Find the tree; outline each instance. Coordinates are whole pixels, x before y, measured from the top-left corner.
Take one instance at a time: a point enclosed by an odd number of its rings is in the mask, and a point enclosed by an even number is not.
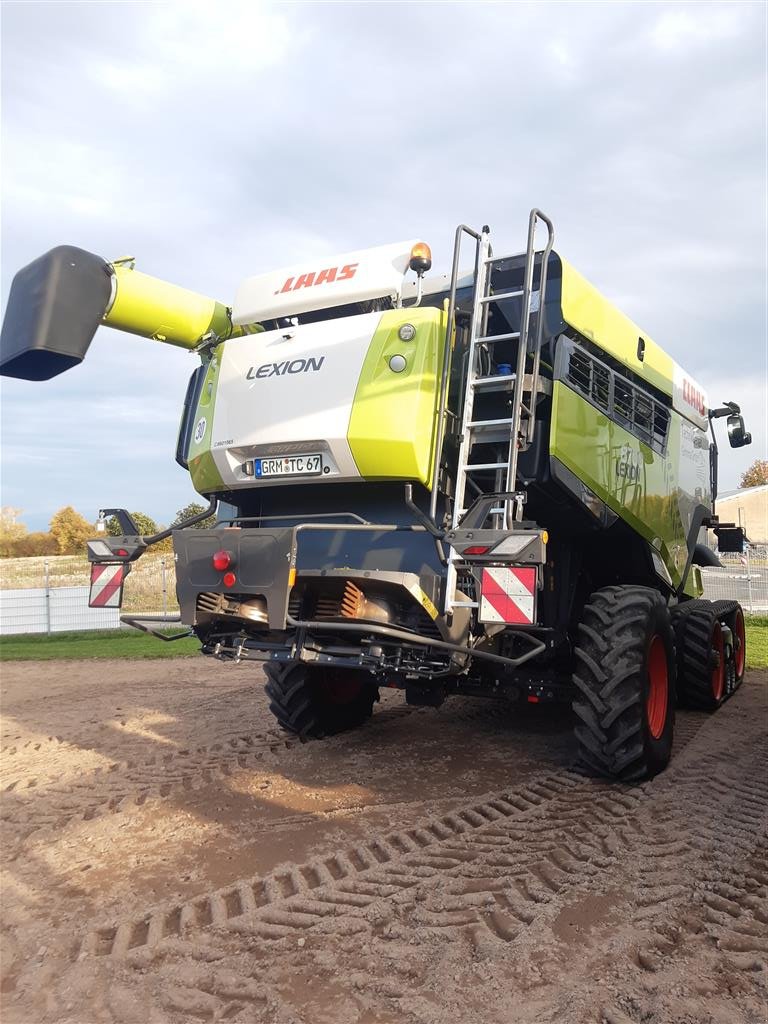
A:
[[[154,520],[149,516],[140,512],[131,512],[131,515],[137,526],[139,534],[145,536],[152,535],[159,532],[160,528]],[[123,531],[115,517],[110,517],[107,521],[107,534],[110,536],[119,536],[123,535]]]
[[[9,557],[13,555],[15,544],[28,533],[26,526],[18,520],[21,510],[7,506],[0,508],[0,557]]]
[[[38,531],[27,533],[13,543],[13,557],[26,557],[52,555],[59,554],[58,544],[52,534],[45,532]]]
[[[183,521],[193,516],[205,511],[205,506],[195,502],[193,502],[178,511],[173,521],[172,526],[177,526]],[[193,524],[194,528],[203,529],[211,529],[215,524],[215,516],[212,515],[207,518],[195,524]]]
[[[739,487],[746,488],[768,484],[768,460],[762,460],[758,459],[750,465],[741,477]]]
[[[59,510],[53,517],[50,524],[50,532],[57,544],[58,552],[62,554],[81,553],[88,539],[94,537],[96,532],[93,526],[70,505]]]

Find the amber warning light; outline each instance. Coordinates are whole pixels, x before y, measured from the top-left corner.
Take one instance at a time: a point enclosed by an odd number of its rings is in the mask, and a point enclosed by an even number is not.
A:
[[[430,246],[423,242],[419,242],[412,247],[410,256],[409,267],[420,276],[429,271],[432,265],[432,256]]]

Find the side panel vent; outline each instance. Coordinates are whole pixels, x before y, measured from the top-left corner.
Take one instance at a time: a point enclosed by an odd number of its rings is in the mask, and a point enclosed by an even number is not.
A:
[[[670,422],[670,410],[633,381],[609,367],[580,346],[572,344],[569,351],[566,375],[566,379],[571,387],[586,398],[590,403],[655,451],[664,454],[666,447]]]

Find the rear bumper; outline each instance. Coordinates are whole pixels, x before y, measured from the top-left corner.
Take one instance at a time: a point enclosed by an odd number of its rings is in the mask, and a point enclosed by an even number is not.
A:
[[[266,604],[268,626],[270,630],[281,631],[287,628],[288,601],[296,564],[296,528],[264,528],[257,530],[224,529],[212,530],[181,530],[172,532],[176,564],[176,582],[182,622],[194,626],[198,624],[197,599],[202,592],[223,593],[233,591],[240,595],[263,598]],[[235,583],[230,587],[223,586],[222,573],[213,567],[213,555],[220,550],[227,550],[231,556],[230,571],[235,575]]]
[[[177,590],[182,621],[193,627],[201,640],[204,652],[223,659],[296,660],[365,669],[374,672],[437,677],[465,673],[473,661],[501,671],[514,669],[545,653],[552,646],[548,630],[530,623],[503,637],[497,630],[472,638],[469,607],[455,607],[451,616],[438,612],[447,572],[430,568],[422,558],[420,574],[362,567],[372,552],[368,544],[372,533],[389,537],[388,556],[401,565],[415,562],[395,534],[421,534],[426,551],[435,549],[433,539],[420,527],[302,523],[295,526],[174,531],[176,559]],[[323,535],[331,548],[326,567],[319,566],[305,545],[307,532]],[[212,565],[215,552],[225,550],[230,556],[229,579]]]

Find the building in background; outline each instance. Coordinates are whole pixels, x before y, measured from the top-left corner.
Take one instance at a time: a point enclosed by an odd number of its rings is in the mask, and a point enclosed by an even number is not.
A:
[[[716,512],[721,522],[732,522],[745,528],[748,541],[753,545],[768,545],[768,484],[721,493],[716,500]]]

